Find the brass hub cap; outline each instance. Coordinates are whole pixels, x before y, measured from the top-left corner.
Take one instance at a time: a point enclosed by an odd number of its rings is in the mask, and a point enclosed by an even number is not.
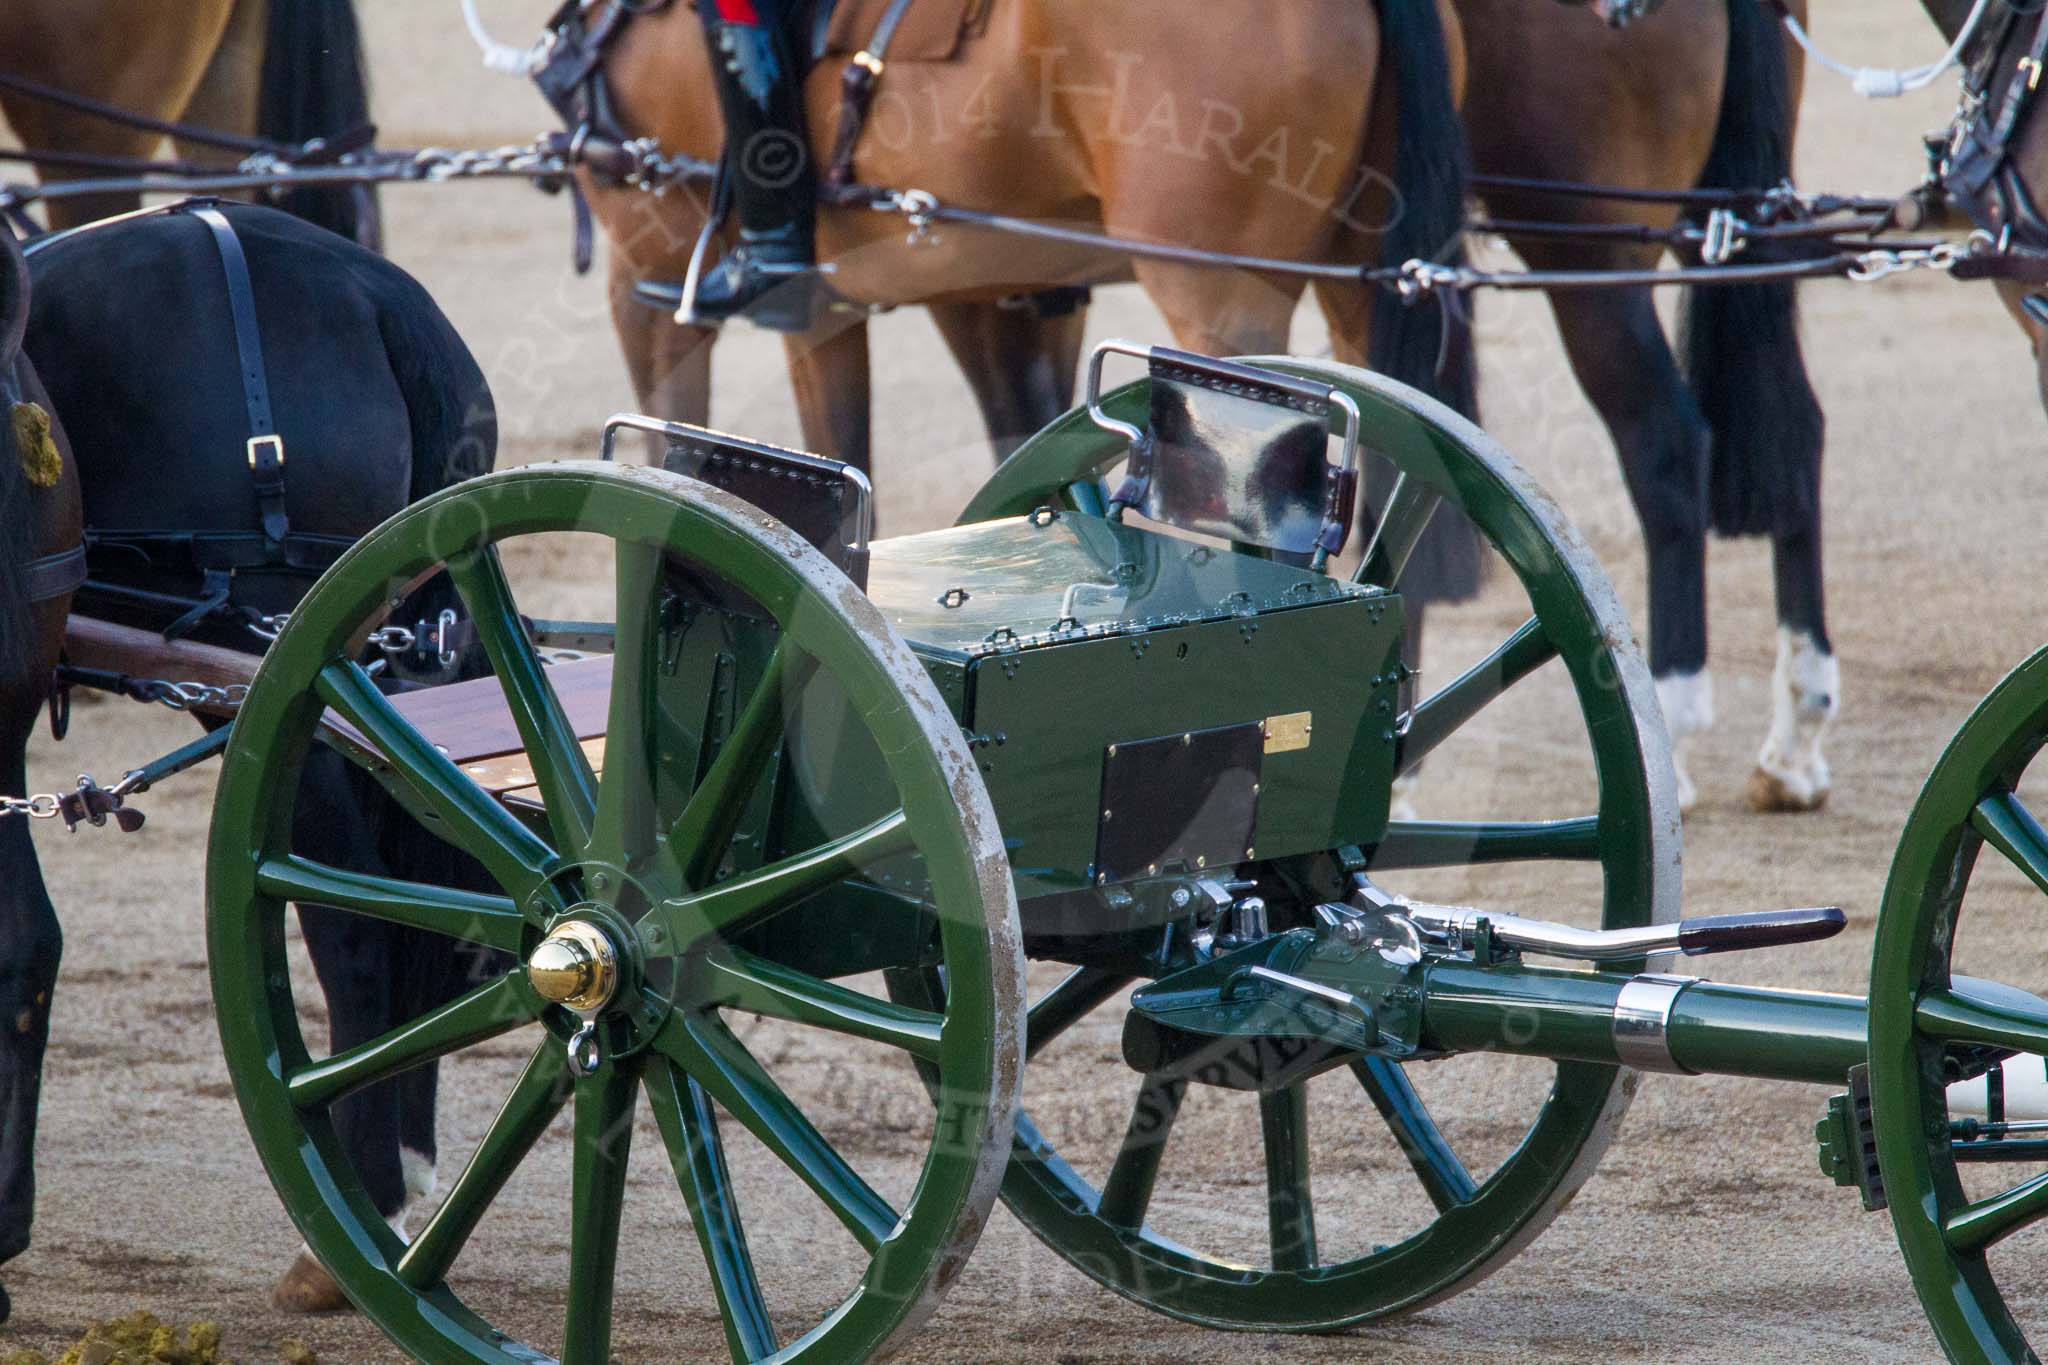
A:
[[[573,920],[556,928],[536,946],[527,962],[528,981],[542,998],[580,1013],[590,1013],[602,1008],[611,998],[619,982],[619,958],[608,937],[593,924]]]

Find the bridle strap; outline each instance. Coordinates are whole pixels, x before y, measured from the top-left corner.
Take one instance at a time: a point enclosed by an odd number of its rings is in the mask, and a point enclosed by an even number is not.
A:
[[[275,426],[269,396],[252,283],[245,254],[232,223],[213,202],[192,202],[176,207],[208,227],[223,266],[250,432],[245,451],[258,503],[264,537],[272,547],[281,547],[290,531],[285,502],[284,443]]]
[[[27,598],[30,603],[38,603],[71,595],[85,584],[88,572],[86,550],[83,543],[68,550],[30,560],[27,567]]]

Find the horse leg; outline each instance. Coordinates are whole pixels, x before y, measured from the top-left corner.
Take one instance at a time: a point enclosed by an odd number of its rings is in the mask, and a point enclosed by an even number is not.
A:
[[[398,1025],[396,929],[366,918],[318,904],[298,906],[304,939],[330,1013],[330,1054],[377,1038]],[[293,850],[302,856],[345,869],[388,875],[345,759],[329,750],[309,755],[294,814]],[[368,1087],[334,1105],[335,1130],[355,1172],[379,1213],[396,1225],[407,1200],[398,1132],[399,1089],[389,1081]],[[273,1289],[272,1302],[281,1311],[299,1313],[334,1311],[349,1307],[347,1298],[309,1250],[304,1248]]]
[[[785,353],[806,446],[811,450],[849,464],[866,473],[871,469],[871,385],[868,328],[863,314],[829,314],[809,331],[784,336]]]
[[[200,128],[252,136],[257,130],[266,31],[265,24],[268,0],[235,0],[230,16],[194,93],[174,118]],[[239,154],[182,139],[172,140],[180,159],[202,163],[232,165]]]
[[[62,947],[61,932],[43,880],[26,818],[0,818],[0,940],[7,948],[0,956],[0,1265],[20,1254],[29,1245],[34,1193],[33,1158],[42,1066],[47,1043],[51,1003]],[[0,764],[0,792],[25,792],[25,734],[0,737],[7,757]],[[0,1323],[5,1321],[10,1310],[4,1290],[0,1290]],[[27,712],[31,724],[38,711]]]
[[[438,1086],[438,1062],[416,1067],[395,1078],[398,1155],[404,1202],[394,1222],[403,1237],[407,1234],[407,1219],[437,1192],[437,1151],[435,1121]],[[393,965],[398,974],[393,984],[397,1018],[418,1018],[441,1006],[481,979],[471,980],[461,971],[465,959],[454,941],[443,935],[401,929],[395,936]],[[408,819],[402,812],[393,812],[398,819]]]
[[[0,44],[10,70],[31,73],[48,84],[140,114],[163,118],[173,117],[188,103],[221,39],[235,0],[192,0],[180,5],[149,6],[93,0],[75,0],[62,6],[13,6],[29,23],[0,13]],[[27,96],[0,98],[0,109],[23,147],[127,157],[150,157],[164,140],[158,135],[83,116]],[[64,228],[138,208],[140,194],[109,194],[53,202],[46,207],[51,227]],[[38,177],[50,184],[92,173],[51,171]]]
[[[1550,296],[1567,352],[1581,386],[1613,437],[1645,538],[1650,598],[1650,662],[1659,700],[1671,738],[1681,811],[1693,807],[1697,794],[1685,767],[1691,740],[1713,724],[1713,687],[1707,670],[1706,557],[1708,432],[1694,397],[1682,378],[1647,289],[1559,292]]]
[[[1073,405],[1078,363],[1086,325],[1085,309],[1077,307],[1063,314],[1043,315],[1027,299],[1020,308],[992,303],[934,303],[927,310],[971,387],[999,464],[1027,438],[1045,427]]]
[[[1778,625],[1776,659],[1771,682],[1772,722],[1745,790],[1751,807],[1761,812],[1808,812],[1826,803],[1832,777],[1820,743],[1840,704],[1840,672],[1825,625],[1820,512],[1816,505],[1809,524],[1774,536],[1773,549]]]
[[[661,419],[704,425],[709,417],[712,349],[718,333],[715,329],[679,326],[669,314],[633,300],[632,285],[636,275],[622,252],[613,251],[610,264],[611,311],[630,378],[642,410]],[[649,462],[658,462],[662,451],[658,440],[649,438]]]

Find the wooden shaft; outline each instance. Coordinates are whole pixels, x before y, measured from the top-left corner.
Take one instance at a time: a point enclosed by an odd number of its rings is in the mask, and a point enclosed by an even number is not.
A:
[[[253,679],[262,656],[184,640],[168,641],[155,632],[74,614],[66,620],[65,651],[68,662],[79,667],[106,670],[143,678],[159,678],[177,682],[193,681],[216,687],[247,684]]]

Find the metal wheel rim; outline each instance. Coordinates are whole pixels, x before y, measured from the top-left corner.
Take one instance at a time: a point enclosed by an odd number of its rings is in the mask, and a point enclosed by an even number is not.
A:
[[[1222,1263],[1148,1232],[1114,1229],[1095,1216],[1097,1190],[1041,1138],[1028,1113],[1021,1113],[1003,1200],[1033,1233],[1096,1282],[1166,1315],[1209,1326],[1256,1330],[1323,1331],[1424,1307],[1469,1287],[1504,1264],[1541,1232],[1592,1174],[1633,1094],[1637,1077],[1624,1067],[1560,1063],[1550,1097],[1518,1149],[1481,1186],[1477,1196],[1404,1241],[1365,1257],[1300,1273]],[[1570,627],[1578,648],[1559,648],[1573,679],[1601,773],[1601,835],[1615,850],[1604,857],[1603,926],[1620,927],[1678,919],[1680,827],[1669,749],[1651,682],[1611,585],[1570,522],[1507,453],[1469,421],[1409,387],[1350,366],[1262,356],[1248,362],[1333,385],[1359,403],[1369,446],[1465,509],[1521,580],[1548,629]],[[1021,446],[965,508],[961,523],[1025,514],[1122,457],[1121,444],[1076,409]],[[1104,409],[1126,422],[1144,422],[1146,386],[1141,380],[1107,395]]]
[[[877,738],[891,739],[889,765],[929,864],[949,970],[969,986],[946,1015],[938,1061],[948,1078],[952,1143],[934,1139],[903,1217],[840,1308],[771,1358],[852,1360],[887,1349],[933,1309],[978,1237],[997,1192],[1020,1080],[1022,963],[1009,870],[987,797],[954,722],[914,656],[858,590],[802,540],[757,509],[697,482],[655,470],[579,462],[502,473],[449,489],[401,513],[354,548],[313,588],[269,653],[242,711],[217,794],[208,858],[208,933],[211,976],[229,1070],[253,1140],[294,1222],[355,1303],[419,1359],[531,1363],[546,1356],[495,1331],[441,1282],[425,1291],[400,1283],[391,1267],[402,1246],[374,1210],[324,1118],[301,1113],[283,1088],[288,1064],[305,1056],[284,964],[283,902],[258,890],[255,868],[268,852],[287,847],[296,777],[323,708],[312,680],[392,588],[479,541],[598,523],[614,536],[661,544],[672,559],[727,571],[792,631],[801,619],[804,647],[855,690]]]
[[[1948,744],[1916,801],[1900,839],[1884,892],[1872,957],[1869,1076],[1879,1166],[1899,1245],[1930,1323],[1951,1360],[2034,1360],[2036,1356],[2002,1296],[1983,1252],[1954,1247],[1944,1225],[1968,1203],[1950,1149],[1946,1084],[1940,1069],[1941,1040],[1926,1036],[1915,1017],[1923,995],[1949,988],[1953,934],[1984,839],[1971,825],[1972,813],[1988,795],[2010,790],[2048,738],[2048,649],[2015,668],[1979,705]]]

